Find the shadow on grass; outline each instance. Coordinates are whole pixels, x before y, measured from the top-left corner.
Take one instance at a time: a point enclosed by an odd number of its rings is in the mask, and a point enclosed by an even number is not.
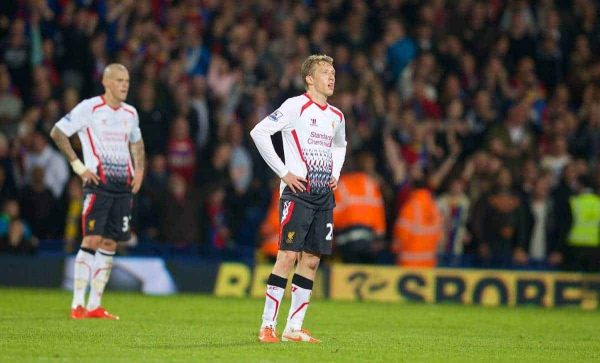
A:
[[[127,348],[140,349],[167,350],[179,350],[183,349],[206,348],[223,348],[236,347],[253,346],[257,346],[262,345],[256,341],[244,341],[240,342],[202,343],[192,344],[188,343],[184,344],[156,344],[140,345],[130,346]]]

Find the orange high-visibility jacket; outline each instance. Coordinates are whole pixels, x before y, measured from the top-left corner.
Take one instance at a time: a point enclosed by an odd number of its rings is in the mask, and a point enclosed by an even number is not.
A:
[[[273,194],[266,216],[261,225],[259,233],[261,238],[261,250],[266,256],[275,257],[277,256],[279,248],[279,202],[280,198],[279,191],[279,186]]]
[[[436,264],[436,258],[437,246],[442,238],[442,218],[434,199],[430,191],[426,189],[417,189],[410,194],[407,201],[402,207],[394,227],[394,231],[393,252],[398,254],[397,263],[404,267],[434,267]]]
[[[334,222],[335,228],[339,231],[349,227],[358,226],[363,226],[371,228],[376,235],[384,235],[386,226],[384,204],[379,184],[376,180],[365,173],[361,172],[352,172],[342,176],[335,191],[336,208],[334,210]]]

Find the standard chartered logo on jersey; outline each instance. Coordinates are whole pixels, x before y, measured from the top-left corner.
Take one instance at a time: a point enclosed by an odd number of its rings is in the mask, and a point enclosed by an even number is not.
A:
[[[310,136],[307,141],[309,145],[318,145],[327,147],[331,147],[333,139],[333,136],[325,134],[312,131],[310,134]]]

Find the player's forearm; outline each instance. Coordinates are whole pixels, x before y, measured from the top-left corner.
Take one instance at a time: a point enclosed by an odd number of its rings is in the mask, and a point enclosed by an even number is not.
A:
[[[59,129],[56,126],[51,130],[50,135],[59,149],[67,158],[69,162],[77,160],[78,158],[72,146],[68,137]]]
[[[130,148],[133,161],[135,170],[138,171],[143,171],[145,168],[145,152],[143,139],[139,141],[130,144]]]
[[[346,151],[346,147],[344,146],[339,147],[333,146],[332,151],[333,165],[332,176],[336,178],[336,180],[340,180],[339,179],[341,172],[345,159]]]

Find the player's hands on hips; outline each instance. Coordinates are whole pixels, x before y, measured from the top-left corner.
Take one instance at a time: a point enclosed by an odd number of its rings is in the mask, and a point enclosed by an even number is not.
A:
[[[71,167],[76,174],[80,176],[84,185],[91,183],[97,185],[100,183],[100,178],[94,173],[87,168],[81,161],[81,160],[76,158],[70,162]]]
[[[289,171],[286,175],[281,178],[287,185],[292,191],[293,193],[306,191],[306,187],[304,183],[306,183],[306,179],[302,177],[298,176],[295,175],[290,172]]]
[[[132,193],[136,194],[139,190],[141,187],[143,179],[143,175],[144,175],[143,171],[139,170],[136,170],[134,174],[134,177],[131,184],[132,188]]]
[[[331,189],[332,190],[336,190],[338,185],[338,180],[334,177],[332,175],[330,182],[329,181],[329,186]]]
[[[99,185],[100,183],[100,178],[94,173],[88,169],[83,172],[80,176],[82,180],[84,185],[90,184]]]

